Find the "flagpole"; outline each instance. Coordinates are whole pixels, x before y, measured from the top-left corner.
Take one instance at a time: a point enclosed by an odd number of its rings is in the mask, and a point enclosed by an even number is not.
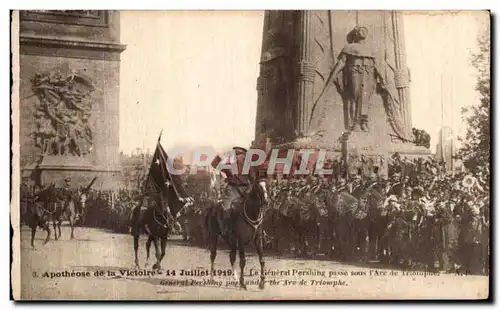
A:
[[[149,180],[150,174],[150,169],[149,168],[147,176],[143,184],[142,189],[143,194],[144,196],[146,186]],[[163,128],[162,128],[159,135],[157,142],[157,146],[155,150],[155,154],[158,147],[158,146],[160,143],[163,130]],[[152,159],[153,161],[154,159],[154,153]]]
[[[163,130],[163,128],[162,128],[159,135],[157,143],[160,143]]]

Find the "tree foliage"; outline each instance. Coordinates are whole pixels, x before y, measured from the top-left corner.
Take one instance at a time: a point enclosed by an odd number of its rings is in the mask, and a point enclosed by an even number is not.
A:
[[[479,36],[478,41],[479,52],[471,56],[471,63],[477,71],[477,81],[475,89],[479,94],[479,104],[474,104],[462,109],[463,117],[467,124],[467,128],[465,136],[462,140],[462,146],[458,154],[462,159],[465,166],[473,172],[484,171],[489,170],[490,160],[490,60],[490,35],[489,33]]]

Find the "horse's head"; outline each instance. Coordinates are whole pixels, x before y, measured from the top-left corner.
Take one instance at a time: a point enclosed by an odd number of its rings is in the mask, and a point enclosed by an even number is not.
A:
[[[82,208],[83,209],[85,209],[87,198],[87,193],[84,192],[80,192],[79,195],[79,201]]]
[[[267,183],[264,179],[260,179],[255,182],[253,187],[252,188],[251,197],[255,197],[256,198],[260,201],[261,205],[266,205],[269,201],[269,197],[267,189]]]

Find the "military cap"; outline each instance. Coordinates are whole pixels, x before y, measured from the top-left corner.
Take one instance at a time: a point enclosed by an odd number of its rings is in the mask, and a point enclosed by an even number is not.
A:
[[[236,155],[245,154],[247,153],[247,150],[245,148],[236,146],[237,147],[233,147],[233,151],[234,150]]]

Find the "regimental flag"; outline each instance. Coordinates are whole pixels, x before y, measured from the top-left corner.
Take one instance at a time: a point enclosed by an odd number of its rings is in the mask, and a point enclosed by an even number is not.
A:
[[[170,163],[168,162],[169,158],[160,143],[160,139],[159,137],[151,164],[145,186],[145,191],[153,189],[157,192],[161,193],[168,203],[171,213],[175,216],[184,205],[184,204],[188,199],[188,195],[182,183],[181,175],[178,175],[170,173],[168,167],[170,166],[176,169],[182,169],[174,160],[170,160]]]

